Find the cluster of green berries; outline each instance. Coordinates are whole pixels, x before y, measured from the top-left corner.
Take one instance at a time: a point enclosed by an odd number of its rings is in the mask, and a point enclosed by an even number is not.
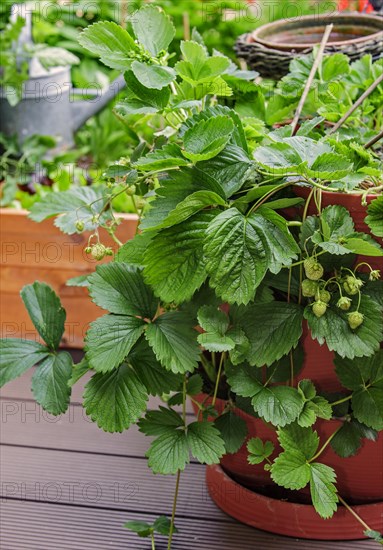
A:
[[[112,256],[113,254],[113,250],[109,247],[107,247],[101,243],[96,243],[96,244],[86,247],[85,250],[86,253],[91,255],[94,259],[98,261],[102,260],[106,256]]]
[[[324,268],[313,256],[304,260],[304,269],[307,278],[303,280],[301,285],[302,295],[309,298],[314,298],[315,300],[312,304],[312,308],[314,315],[318,318],[324,316],[331,300],[331,293],[323,287],[323,281],[321,281],[324,274]],[[353,296],[359,293],[364,283],[362,280],[350,274],[345,277],[342,282],[343,288],[348,295]],[[348,324],[353,331],[363,324],[364,320],[364,315],[358,311],[352,311],[347,314]],[[352,304],[352,299],[341,295],[337,303],[337,307],[343,311],[349,311]],[[380,272],[376,270],[370,272],[370,280],[375,280],[380,277]]]

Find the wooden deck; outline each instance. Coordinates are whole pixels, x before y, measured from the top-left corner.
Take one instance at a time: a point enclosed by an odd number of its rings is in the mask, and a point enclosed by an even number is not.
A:
[[[0,549],[5,550],[94,550],[121,549],[150,550],[150,541],[139,539],[122,526],[129,519],[151,520],[160,514],[170,514],[175,481],[174,477],[154,476],[148,468],[144,456],[148,443],[145,437],[134,428],[123,434],[105,434],[87,419],[80,404],[82,389],[79,385],[75,388],[70,408],[66,415],[56,418],[45,413],[34,403],[30,390],[31,373],[27,374],[4,387],[1,398],[1,536]],[[179,530],[174,539],[174,550],[294,550],[365,550],[377,547],[374,543],[365,541],[345,542],[315,542],[279,537],[239,524],[219,510],[210,499],[205,488],[203,466],[192,462],[182,476],[176,524]],[[165,539],[158,538],[157,550],[166,550]]]

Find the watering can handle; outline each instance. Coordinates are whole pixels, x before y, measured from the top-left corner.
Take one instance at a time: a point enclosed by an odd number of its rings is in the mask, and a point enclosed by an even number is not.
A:
[[[125,87],[126,83],[124,77],[121,75],[112,82],[108,88],[99,92],[89,91],[82,89],[81,90],[75,89],[72,91],[74,94],[78,93],[81,95],[95,96],[91,99],[72,102],[73,122],[73,130],[76,131],[92,116],[96,114],[101,110]]]

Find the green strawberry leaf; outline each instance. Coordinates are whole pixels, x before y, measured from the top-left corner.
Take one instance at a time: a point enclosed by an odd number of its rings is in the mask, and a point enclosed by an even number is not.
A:
[[[271,476],[274,482],[283,487],[294,490],[302,489],[309,483],[311,475],[311,469],[303,453],[297,450],[290,450],[282,453],[275,459],[271,469]]]
[[[264,442],[258,437],[249,440],[247,444],[247,449],[249,453],[247,460],[250,464],[255,465],[260,464],[266,460],[274,451],[274,444],[270,441],[266,441]]]
[[[287,387],[283,386],[267,387],[262,386],[261,390],[252,397],[252,404],[254,409],[266,422],[270,422],[275,426],[285,426],[295,421],[299,416],[302,410],[304,404],[301,396],[295,388]]]
[[[268,203],[264,207],[258,208],[256,212],[249,218],[251,225],[258,228],[264,239],[267,243],[268,263],[270,272],[277,275],[283,266],[287,267],[291,265],[293,260],[296,260],[300,251],[298,246],[288,229],[286,220],[282,216],[271,210]]]
[[[166,370],[157,360],[155,355],[145,338],[141,337],[139,341],[134,346],[127,357],[126,360],[133,368],[140,380],[146,388],[148,394],[155,396],[160,396],[171,391],[176,391],[182,384],[182,377]]]
[[[107,314],[91,323],[90,327],[87,332],[85,340],[86,346],[85,345],[86,356],[91,368],[98,372],[105,373],[117,368],[122,363],[144,331],[145,325],[144,321],[135,317],[119,315]]]
[[[219,431],[224,442],[226,451],[228,453],[236,453],[243,444],[248,432],[246,422],[239,416],[232,411],[228,411],[216,418],[214,424]]]
[[[118,116],[124,117],[131,114],[149,114],[164,110],[167,106],[170,98],[170,90],[167,86],[160,90],[150,89],[144,86],[136,77],[132,71],[127,71],[124,75],[128,90],[127,96],[117,102],[114,109]]]
[[[367,210],[368,214],[365,221],[370,228],[372,234],[378,237],[383,237],[383,195],[373,200],[368,206]]]
[[[154,290],[155,294],[159,296],[163,301],[180,303],[191,299],[196,290],[200,288],[207,276],[205,260],[203,253],[203,245],[205,234],[210,222],[216,214],[215,210],[214,211],[198,212],[186,220],[174,226],[164,229],[149,243],[144,257],[145,263],[144,274],[145,280]]]
[[[255,412],[267,422],[271,422],[273,425],[282,427],[295,421],[298,417],[305,403],[297,389],[285,386],[278,386],[268,387],[263,385],[259,380],[254,367],[246,366],[239,367],[226,367],[227,380],[233,392],[240,396],[253,398],[251,402]]]
[[[153,527],[149,524],[147,522],[135,520],[131,520],[125,523],[124,527],[137,534],[139,537],[144,538],[150,537],[153,531]]]
[[[205,305],[200,308],[199,309],[197,314],[198,322],[202,329],[208,332],[214,332],[223,336],[227,331],[229,327],[229,319],[227,315],[222,310],[210,305]]]
[[[49,348],[56,350],[60,343],[64,330],[64,326],[66,317],[66,313],[62,306],[59,298],[49,285],[37,281],[32,284],[24,286],[21,292],[21,297],[32,321],[36,329]]]
[[[105,374],[100,373],[96,373],[85,386],[84,399],[84,406],[86,413],[99,427],[108,432],[121,432],[137,421],[146,408],[148,397],[145,387],[139,379],[131,367],[126,364],[122,364],[119,368]]]
[[[169,536],[171,527],[171,519],[165,516],[159,516],[154,522],[153,527],[154,531],[160,534],[165,536]],[[178,530],[174,524],[173,526],[173,532],[177,534]]]
[[[200,463],[207,464],[214,464],[219,463],[220,458],[225,454],[225,446],[224,441],[220,434],[219,430],[214,425],[214,424],[208,421],[198,422],[199,421],[188,424],[187,437],[189,446],[192,454]]]
[[[313,425],[317,419],[317,417],[329,420],[332,416],[332,408],[329,402],[325,398],[316,395],[316,390],[314,384],[309,380],[301,380],[298,385],[298,390],[305,401],[304,406],[297,421],[300,427],[309,427]]]
[[[271,365],[296,347],[302,334],[302,309],[297,305],[292,303],[278,302],[273,302],[269,303],[258,303],[246,308],[238,321],[245,333],[250,343],[250,348],[246,359],[253,365],[260,367],[266,365]]]
[[[354,415],[357,420],[368,427],[378,431],[383,429],[383,350],[379,350],[374,356],[361,359],[357,358],[352,361],[347,359],[335,358],[336,372],[343,385],[353,391],[351,402]]]
[[[227,381],[233,392],[237,395],[243,397],[252,397],[258,393],[263,387],[260,381],[260,375],[257,369],[245,363],[240,366],[226,366],[225,372],[226,370]]]
[[[148,65],[145,63],[138,61],[133,61],[131,64],[131,68],[134,75],[145,87],[150,89],[161,90],[166,87],[175,80],[176,74],[173,68],[157,65]]]
[[[175,209],[168,214],[161,224],[152,228],[156,230],[173,226],[183,222],[198,212],[208,207],[217,206],[225,206],[225,201],[221,197],[212,191],[204,190],[200,190],[191,194],[177,205]]]
[[[314,462],[310,466],[310,491],[313,504],[315,509],[320,516],[325,519],[332,517],[337,508],[337,504],[338,500],[337,491],[335,484],[336,478],[336,474],[332,468],[324,464]]]
[[[339,431],[335,435],[331,441],[331,447],[339,456],[344,458],[356,455],[361,447],[363,438],[370,439],[368,440],[376,441],[378,434],[376,431],[371,429],[357,421],[355,418],[351,418],[350,421],[345,421]]]
[[[96,271],[89,278],[90,295],[94,303],[103,308],[115,314],[138,316],[145,318],[151,318],[155,315],[158,305],[158,301],[154,296],[152,291],[144,282],[140,270],[136,267],[120,262],[112,262],[107,264],[97,266]]]
[[[365,390],[361,390],[353,393],[352,404],[354,415],[359,421],[372,428],[379,431],[383,430],[383,387],[375,387],[373,386]]]
[[[197,165],[201,170],[215,178],[219,182],[225,191],[226,196],[229,197],[238,191],[242,186],[253,163],[248,157],[247,153],[240,146],[228,143],[220,153],[213,158],[206,161],[200,161]],[[239,129],[235,126],[231,141],[233,141]],[[232,116],[229,111],[229,116]]]
[[[39,364],[32,377],[32,391],[35,399],[45,410],[54,415],[58,415],[65,412],[69,405],[71,390],[68,383],[71,377],[73,364],[71,355],[66,352],[61,352],[56,354],[50,354]]]
[[[246,304],[254,298],[256,290],[265,275],[267,267],[265,244],[258,228],[253,226],[249,219],[235,208],[231,208],[216,216],[207,229],[204,249],[207,260],[207,270],[210,275],[210,283],[220,297],[225,301],[232,303]]]
[[[144,256],[149,243],[152,237],[148,232],[144,234],[140,233],[136,235],[135,234],[134,238],[129,240],[120,247],[115,256],[114,261],[142,267],[144,266]]]
[[[155,57],[163,50],[166,50],[174,38],[176,30],[169,16],[165,14],[163,10],[156,6],[147,5],[134,13],[130,18],[130,21],[135,35],[139,43],[143,45],[150,54]]]
[[[202,120],[191,128],[187,130],[184,136],[184,148],[183,155],[194,162],[211,159],[223,150],[230,138],[234,130],[234,125],[232,119],[228,116],[217,116],[206,120]]]
[[[47,357],[50,352],[46,347],[34,341],[12,338],[0,339],[0,387],[20,376],[29,369]]]
[[[352,252],[352,253],[374,257],[383,257],[383,248],[369,235],[361,233],[355,233],[347,238],[347,242],[343,246]]]
[[[254,152],[254,158],[263,170],[274,175],[285,175],[299,171],[303,161],[299,154],[289,143],[277,142],[278,143],[273,143],[267,146],[259,146]]]
[[[140,225],[140,229],[147,230],[160,225],[163,221],[178,204],[189,196],[194,192],[200,190],[208,190],[216,193],[224,199],[225,194],[219,183],[213,178],[195,167],[191,168],[182,168],[176,171],[172,171],[165,176],[161,181],[161,185],[156,191],[155,200],[151,203],[154,207],[145,212],[145,216]]]
[[[110,213],[103,212],[106,200],[102,186],[98,187],[80,187],[71,189],[57,193],[48,193],[38,201],[34,203],[30,210],[29,217],[34,221],[39,222],[54,216],[58,216],[53,223],[64,233],[71,234],[80,233],[76,226],[79,221],[84,224],[84,230],[89,231],[95,230],[99,223],[103,223],[110,218]],[[94,222],[95,218],[99,222]]]
[[[138,46],[128,32],[119,25],[114,22],[103,21],[105,22],[99,22],[87,27],[80,35],[78,39],[80,45],[99,57],[104,64],[111,68],[121,70],[130,69],[133,55],[134,53],[139,51]]]
[[[292,452],[298,450],[302,453],[307,460],[311,459],[315,454],[319,445],[319,438],[317,432],[308,427],[302,427],[295,423],[278,430],[278,438],[281,445],[285,451]]]
[[[159,410],[147,411],[144,418],[140,419],[138,423],[139,431],[148,436],[159,436],[174,431],[174,429],[181,427],[184,425],[181,415],[172,409],[161,406],[160,405]]]
[[[170,143],[159,149],[157,149],[140,158],[133,164],[135,168],[144,171],[161,170],[165,170],[173,167],[186,166],[191,162],[183,157],[181,149],[177,144]]]
[[[347,158],[335,153],[324,153],[317,157],[312,165],[306,172],[309,177],[324,180],[338,180],[348,175],[352,169],[353,166]]]
[[[235,344],[234,340],[227,335],[222,335],[215,333],[205,333],[199,334],[197,339],[199,344],[206,350],[212,352],[223,352],[232,350],[235,348]]]
[[[383,535],[377,531],[369,529],[364,531],[364,535],[369,538],[373,540],[381,545],[383,545]]]
[[[221,56],[215,56],[207,58],[205,52],[203,57],[196,59],[197,53],[197,46],[184,42],[182,46],[184,55],[193,60],[191,61],[185,59],[176,63],[175,68],[179,76],[185,81],[195,87],[202,84],[205,84],[205,89],[207,85],[216,84],[220,76],[224,74],[230,64],[229,59]]]
[[[179,373],[192,372],[197,366],[199,358],[199,349],[197,341],[197,332],[194,330],[192,322],[187,315],[181,312],[169,312],[160,316],[152,323],[148,325],[145,333],[147,341],[153,350],[158,360],[166,369],[170,370],[174,373]]]
[[[177,473],[178,470],[183,470],[190,460],[189,455],[189,450],[186,432],[182,429],[171,429],[153,441],[146,455],[148,458],[148,464],[154,473],[159,473],[165,475]]]

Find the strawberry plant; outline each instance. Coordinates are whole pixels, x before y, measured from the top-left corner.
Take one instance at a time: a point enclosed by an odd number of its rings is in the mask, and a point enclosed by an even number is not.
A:
[[[180,476],[192,456],[203,464],[217,464],[226,453],[236,453],[247,439],[247,424],[237,411],[243,410],[273,428],[275,442],[257,438],[247,441],[250,464],[264,464],[271,480],[283,489],[299,491],[307,487],[318,518],[331,518],[340,504],[355,513],[337,488],[337,472],[326,463],[325,452],[329,445],[347,463],[347,457],[363,451],[363,440],[377,440],[383,425],[383,310],[381,272],[371,264],[382,258],[382,161],[361,136],[313,131],[323,119],[306,120],[295,133],[290,125],[275,130],[243,114],[243,85],[256,103],[260,90],[253,73],[237,69],[228,58],[218,52],[209,52],[197,32],[181,45],[182,59],[170,67],[168,49],[176,31],[164,12],[148,5],[131,17],[132,34],[111,22],[97,23],[83,31],[80,42],[110,67],[123,71],[128,87],[127,97],[115,107],[119,117],[137,113],[160,126],[154,145],[141,144],[134,153],[109,169],[107,192],[52,194],[33,206],[32,217],[37,221],[59,213],[56,223],[66,232],[93,231],[95,240],[88,250],[96,259],[109,253],[99,240],[97,226],[104,225],[114,232],[113,201],[118,195],[142,190],[148,205],[141,211],[140,230],[134,239],[122,245],[111,263],[99,266],[86,282],[91,300],[106,312],[90,326],[86,338],[85,358],[78,365],[62,366],[57,346],[64,317],[56,296],[39,282],[23,290],[22,297],[39,333],[48,346],[15,339],[2,340],[2,383],[9,382],[37,363],[33,392],[43,406],[52,399],[58,401],[50,412],[66,410],[71,386],[86,374],[91,376],[85,387],[84,406],[87,415],[107,432],[121,432],[135,423],[151,440],[147,454],[149,467],[156,473],[177,476],[177,487],[170,523],[160,517],[153,525],[131,521],[126,526],[154,541],[156,533],[166,533],[171,548]],[[336,395],[321,389],[315,372],[307,379],[303,346],[304,333],[333,354],[332,374],[342,389]],[[334,203],[322,208],[323,195],[357,193],[361,207],[374,194],[364,215],[371,232],[358,229],[348,208]],[[198,419],[190,422],[186,414],[187,398],[199,409]],[[161,396],[164,403],[156,410],[148,410],[149,395]],[[367,535],[379,542],[381,536],[358,517]],[[324,440],[318,432],[323,423],[333,428]],[[293,192],[307,188],[307,201]],[[223,411],[218,408],[218,399],[224,400]],[[311,198],[317,204],[309,214]]]

